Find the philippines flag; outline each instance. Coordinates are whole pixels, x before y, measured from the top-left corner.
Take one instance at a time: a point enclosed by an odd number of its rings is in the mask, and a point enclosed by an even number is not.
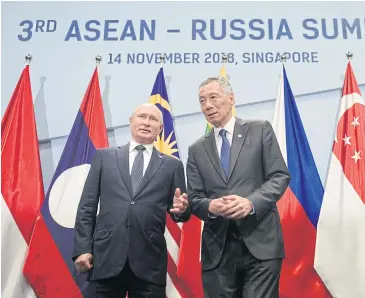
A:
[[[337,119],[335,139],[333,145],[323,201],[318,223],[317,238],[315,258],[315,268],[334,297],[356,298],[365,297],[365,155],[365,103],[362,97],[351,66],[350,61],[347,66],[343,87],[339,113]]]
[[[331,297],[313,267],[317,223],[323,195],[323,188],[311,151],[293,94],[284,68],[283,66],[278,92],[273,120],[273,126],[284,158],[292,178],[287,190],[277,205],[279,210],[283,232],[286,257],[283,262],[280,284],[280,298],[314,298]]]
[[[44,198],[43,185],[38,142],[33,104],[29,69],[29,65],[25,65],[1,122],[1,222],[1,297],[27,298],[36,297],[23,275],[22,270],[35,222]]]
[[[76,273],[72,257],[73,236],[76,214],[83,187],[90,168],[92,159],[97,149],[109,146],[108,142],[98,76],[98,68],[96,67],[88,87],[64,149],[52,180],[34,230],[23,272],[39,298],[76,298],[88,296],[87,292],[90,288],[87,284],[85,275]]]

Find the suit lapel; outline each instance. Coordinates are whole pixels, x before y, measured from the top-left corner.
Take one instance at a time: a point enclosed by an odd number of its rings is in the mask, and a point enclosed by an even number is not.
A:
[[[233,134],[231,150],[230,159],[230,168],[229,175],[228,180],[232,174],[238,158],[238,156],[244,143],[248,130],[248,124],[240,119],[237,119],[235,125],[234,131]]]
[[[153,147],[152,155],[148,166],[144,175],[136,192],[134,196],[132,197],[136,197],[146,186],[152,179],[155,175],[160,167],[163,161],[163,155],[160,153],[154,148]]]
[[[132,198],[132,195],[133,197],[132,190],[131,181],[129,171],[129,143],[116,150],[116,155],[117,163],[120,173],[125,184]]]
[[[227,179],[221,164],[218,153],[213,129],[206,137],[204,144],[204,146],[208,156],[212,163],[214,167],[223,180],[227,183]]]

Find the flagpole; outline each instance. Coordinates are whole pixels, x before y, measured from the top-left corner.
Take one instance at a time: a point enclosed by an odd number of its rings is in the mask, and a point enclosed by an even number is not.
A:
[[[224,66],[227,62],[228,58],[229,57],[225,54],[227,53],[222,52],[221,61],[221,62]]]
[[[346,54],[346,56],[349,64],[350,63],[351,65],[351,61],[353,57],[353,53],[350,51],[349,50]],[[341,101],[343,89],[344,85],[342,83],[341,88],[341,92],[340,99]],[[342,82],[345,78],[345,77],[344,75],[343,80],[341,80]]]
[[[287,56],[284,54],[282,55],[281,56],[281,62],[284,67],[284,63],[285,64],[287,60]]]
[[[352,60],[353,56],[353,53],[350,51],[349,50],[346,54],[347,58],[349,61]]]
[[[166,61],[166,57],[165,54],[161,54],[159,57],[160,68],[164,68],[163,67]]]
[[[99,69],[100,64],[102,60],[102,56],[98,55],[95,57],[95,59],[97,68]]]
[[[222,72],[224,69],[224,76],[229,82],[229,79],[225,69],[225,64],[227,63],[228,59],[227,53],[223,52],[221,54],[221,62],[222,64],[220,72],[220,76],[222,76]]]
[[[26,67],[28,64],[29,66],[32,59],[32,55],[31,54],[27,54],[25,57],[26,63]]]

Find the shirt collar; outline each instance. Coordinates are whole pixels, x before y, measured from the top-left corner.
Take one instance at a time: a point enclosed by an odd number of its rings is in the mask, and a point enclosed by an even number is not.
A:
[[[133,139],[130,141],[129,152],[131,152],[136,149],[134,148],[139,145],[143,145],[145,147],[148,154],[151,155],[153,150],[153,144],[140,144],[133,140]]]
[[[231,118],[225,126],[223,127],[229,134],[233,135],[234,129],[236,119],[233,115]],[[222,128],[218,128],[214,127],[214,133],[216,138],[218,138],[219,137],[219,133]]]

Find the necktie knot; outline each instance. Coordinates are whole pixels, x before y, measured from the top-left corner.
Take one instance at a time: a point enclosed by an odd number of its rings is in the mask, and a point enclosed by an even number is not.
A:
[[[138,152],[146,150],[145,146],[141,145],[136,146],[135,148]]]
[[[226,129],[222,129],[219,131],[219,135],[223,138],[227,137],[226,136],[227,130]]]

